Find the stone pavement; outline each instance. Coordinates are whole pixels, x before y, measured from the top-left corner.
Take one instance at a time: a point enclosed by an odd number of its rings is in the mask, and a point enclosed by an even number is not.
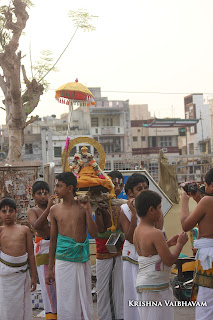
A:
[[[194,320],[195,318],[195,308],[193,307],[175,307],[175,315],[174,320],[186,320],[184,319],[190,320]],[[35,310],[33,311],[34,319],[32,320],[43,320],[46,318],[42,317],[34,317],[39,314],[42,310]],[[94,303],[94,311],[95,315],[94,320],[98,320],[97,315],[97,305],[98,304]]]

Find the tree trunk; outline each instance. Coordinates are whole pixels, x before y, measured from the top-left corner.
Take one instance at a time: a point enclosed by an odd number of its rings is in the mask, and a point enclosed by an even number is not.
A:
[[[7,158],[9,162],[14,161],[20,162],[22,160],[21,157],[21,153],[23,142],[23,131],[22,129],[18,129],[12,128],[14,129],[9,129],[9,146],[8,158]]]
[[[2,11],[5,16],[6,20],[5,28],[11,31],[11,37],[8,43],[4,46],[4,50],[0,54],[0,66],[4,74],[0,75],[0,86],[4,94],[5,98],[3,102],[5,106],[7,120],[6,118],[9,138],[9,151],[7,159],[9,162],[22,160],[21,154],[24,141],[24,129],[28,124],[33,122],[37,117],[31,117],[30,121],[26,121],[29,114],[37,107],[40,97],[43,93],[43,85],[39,84],[35,79],[29,80],[27,77],[24,66],[20,64],[22,59],[21,54],[18,50],[19,44],[19,40],[23,30],[29,17],[26,10],[26,4],[21,0],[11,0],[12,5],[7,7]],[[21,68],[26,88],[23,94],[21,92]]]

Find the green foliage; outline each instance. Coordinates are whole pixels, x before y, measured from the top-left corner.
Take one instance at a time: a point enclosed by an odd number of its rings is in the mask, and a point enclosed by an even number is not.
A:
[[[9,8],[8,6],[4,5],[0,7],[0,52],[2,52],[7,44],[8,44],[11,38],[12,33],[7,29],[5,28],[6,20],[4,13],[5,10],[6,12]]]
[[[47,91],[49,87],[49,83],[45,80],[44,81],[44,76],[50,69],[54,71],[58,71],[57,70],[54,66],[52,69],[52,64],[53,60],[52,56],[52,52],[48,50],[44,50],[41,52],[41,56],[40,60],[35,62],[32,68],[35,73],[33,74],[33,78],[34,78],[42,84],[44,85],[45,91]],[[40,80],[41,79],[43,80]]]
[[[93,18],[98,17],[96,16],[90,15],[87,11],[83,9],[80,9],[76,11],[70,10],[68,15],[71,17],[74,24],[76,28],[80,28],[84,30],[82,31],[93,31],[96,29],[93,25],[89,23]]]

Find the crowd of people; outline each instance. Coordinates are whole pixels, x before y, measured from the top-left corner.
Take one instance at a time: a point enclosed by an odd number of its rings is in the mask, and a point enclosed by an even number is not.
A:
[[[27,210],[28,221],[36,232],[34,238],[28,226],[16,224],[17,207],[13,198],[3,198],[0,202],[0,216],[2,223],[0,227],[0,320],[32,320],[31,291],[35,291],[37,280],[40,283],[46,318],[50,320],[80,320],[84,319],[93,320],[94,315],[91,288],[91,271],[88,233],[96,242],[97,313],[100,320],[154,320],[174,320],[174,307],[165,303],[165,301],[173,301],[173,294],[170,285],[171,266],[174,264],[188,239],[186,232],[198,225],[199,231],[199,237],[194,243],[196,254],[196,265],[193,290],[197,290],[197,302],[206,301],[206,307],[196,307],[196,320],[213,319],[213,217],[212,213],[213,203],[213,168],[207,172],[205,179],[205,196],[198,201],[195,210],[190,214],[188,204],[190,196],[181,188],[181,208],[180,219],[183,231],[167,240],[163,231],[163,215],[161,209],[161,196],[156,192],[149,190],[149,181],[145,175],[136,172],[129,177],[124,186],[124,176],[118,171],[114,171],[108,174],[113,182],[117,198],[124,187],[129,202],[120,206],[112,206],[112,215],[109,209],[96,209],[94,220],[89,197],[86,202],[78,200],[75,196],[77,180],[74,174],[70,172],[61,173],[56,176],[55,187],[55,195],[51,195],[48,184],[43,181],[36,181],[32,188],[32,193],[36,206]],[[110,236],[112,222],[116,229],[115,233],[124,237],[124,244],[113,254],[107,248],[107,242]],[[58,204],[54,204],[55,196],[62,200]],[[157,303],[154,308],[151,302]]]

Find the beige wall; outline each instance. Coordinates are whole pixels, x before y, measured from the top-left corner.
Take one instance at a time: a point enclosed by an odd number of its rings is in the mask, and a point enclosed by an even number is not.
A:
[[[151,118],[150,113],[148,110],[148,104],[141,104],[139,105],[130,105],[130,119],[133,120],[146,120]]]

